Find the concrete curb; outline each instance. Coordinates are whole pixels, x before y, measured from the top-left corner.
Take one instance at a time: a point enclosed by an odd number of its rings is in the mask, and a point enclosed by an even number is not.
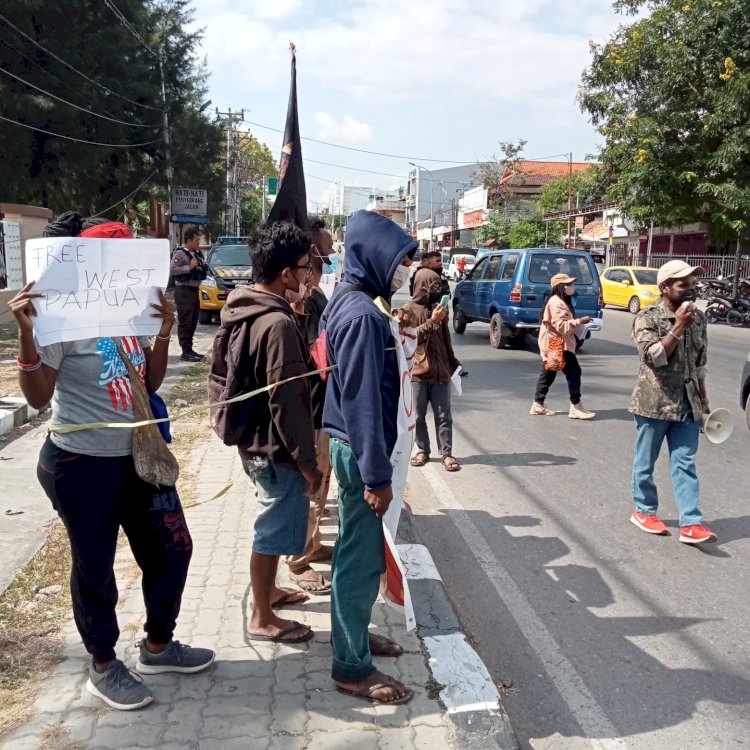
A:
[[[20,426],[30,421],[33,417],[38,415],[40,411],[33,408],[28,405],[22,394],[0,397],[0,435],[5,434],[15,427]]]
[[[417,624],[417,631],[424,645],[428,666],[439,693],[439,698],[454,726],[458,746],[463,750],[518,750],[519,745],[502,704],[500,695],[484,663],[468,641],[429,551],[421,541],[410,508],[406,504],[400,522],[396,542],[406,571]]]

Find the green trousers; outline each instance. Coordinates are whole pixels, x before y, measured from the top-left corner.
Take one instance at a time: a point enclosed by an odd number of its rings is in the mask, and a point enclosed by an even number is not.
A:
[[[342,682],[354,682],[366,678],[375,671],[368,643],[372,607],[378,595],[381,575],[385,572],[384,539],[382,521],[364,500],[365,487],[350,446],[333,438],[330,445],[331,462],[339,487],[338,507],[339,511],[339,536],[333,553],[331,605],[333,663],[332,679]]]

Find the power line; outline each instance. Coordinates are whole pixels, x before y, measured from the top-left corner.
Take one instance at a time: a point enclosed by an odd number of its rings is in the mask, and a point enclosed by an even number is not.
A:
[[[405,156],[373,151],[324,141],[308,137],[301,136],[301,139],[323,145],[356,152],[404,160],[423,161],[451,164],[467,164],[476,163],[477,159],[465,160],[454,160],[434,159],[423,157]],[[275,128],[255,122],[245,120],[246,123],[264,129],[283,134],[283,130]]]
[[[120,204],[126,201],[135,194],[156,174],[156,170],[153,170],[134,190],[124,197],[112,205],[100,212],[89,218],[96,218],[106,213]]]
[[[122,13],[112,0],[104,0],[105,3],[110,9],[120,22],[145,49],[151,56],[158,60],[158,56],[145,41]]]
[[[91,83],[95,85],[107,93],[124,100],[136,106],[146,109],[157,111],[161,111],[159,108],[137,102],[123,95],[113,91],[102,84],[92,79],[58,56],[47,49],[34,39],[16,26],[0,13],[0,20],[14,30],[48,55]]]
[[[27,81],[21,77],[5,69],[0,67],[0,72],[4,73],[9,76],[19,81],[23,84],[40,92],[43,94],[85,113],[99,118],[130,127],[153,128],[159,128],[159,126],[147,125],[140,123],[132,123],[97,113],[68,101],[37,86]]]
[[[0,119],[29,129],[49,135],[85,144],[102,146],[114,148],[135,148],[154,144],[162,141],[162,138],[160,138],[145,142],[122,144],[117,144],[93,141],[81,139],[57,133],[33,126],[26,123],[20,122],[0,115]]]

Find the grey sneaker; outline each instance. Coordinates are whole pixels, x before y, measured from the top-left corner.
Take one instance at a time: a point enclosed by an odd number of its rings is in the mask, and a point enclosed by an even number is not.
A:
[[[532,415],[545,416],[553,416],[557,413],[555,411],[547,408],[543,403],[533,402],[529,413]]]
[[[112,708],[125,711],[138,709],[149,704],[154,700],[150,691],[143,683],[142,679],[129,670],[122,661],[115,659],[109,665],[106,671],[98,674],[92,663],[89,673],[89,679],[86,686],[89,693],[99,698]]]
[[[202,648],[195,648],[183,645],[178,641],[172,640],[161,654],[153,654],[148,651],[145,644],[147,642],[143,639],[139,642],[140,656],[136,664],[136,670],[141,674],[158,674],[167,672],[190,673],[196,673],[206,668],[214,661],[215,655],[213,650]]]

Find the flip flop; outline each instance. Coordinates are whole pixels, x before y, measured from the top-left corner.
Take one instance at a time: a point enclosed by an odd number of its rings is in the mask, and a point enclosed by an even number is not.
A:
[[[460,465],[453,456],[447,455],[448,456],[443,456],[442,461],[444,467],[447,472],[456,472],[462,469]]]
[[[430,461],[429,454],[423,451],[419,451],[410,461],[410,465],[414,467],[421,467]]]
[[[373,633],[369,633],[369,646],[371,654],[376,656],[397,657],[403,654],[404,650],[402,646],[396,642],[386,637]]]
[[[318,579],[315,581],[308,579],[295,579],[290,576],[290,580],[304,592],[314,595],[326,595],[331,593],[331,584],[329,580],[327,583],[322,573],[318,573]],[[304,584],[308,584],[312,585],[319,584],[324,584],[325,588],[319,588],[315,589],[311,588],[307,588]]]
[[[293,620],[290,625],[280,631],[275,636],[270,636],[263,634],[254,634],[248,631],[247,636],[248,640],[273,642],[294,644],[306,642],[310,640],[314,637],[314,632],[311,630],[304,631],[301,635],[295,638],[285,638],[286,635],[299,630],[304,626]]]
[[[308,601],[310,597],[303,591],[295,590],[283,589],[285,592],[284,596],[271,604],[272,608],[280,608],[287,606],[302,604]]]
[[[336,686],[337,691],[374,703],[389,705],[398,705],[407,703],[414,697],[414,691],[408,687],[406,693],[399,698],[388,700],[375,697],[371,694],[380,689],[401,684],[390,677],[383,681],[358,691],[354,690],[350,690],[337,685]]]

